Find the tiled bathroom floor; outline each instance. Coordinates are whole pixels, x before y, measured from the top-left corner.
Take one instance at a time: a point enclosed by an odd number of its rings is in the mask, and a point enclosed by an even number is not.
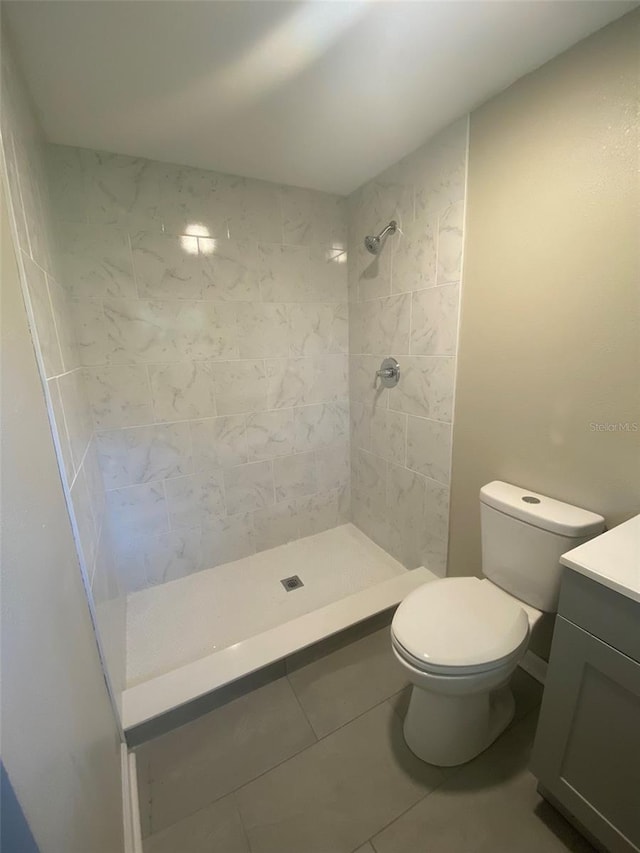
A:
[[[460,769],[444,771],[421,763],[407,750],[402,737],[402,719],[408,696],[403,676],[390,651],[387,627],[314,661],[312,652],[301,653],[287,677],[279,679],[191,723],[141,747],[137,754],[145,853],[504,853],[592,853],[592,848],[536,792],[536,781],[527,768],[541,693],[540,685],[519,669],[514,677],[517,715],[509,730],[485,753]]]

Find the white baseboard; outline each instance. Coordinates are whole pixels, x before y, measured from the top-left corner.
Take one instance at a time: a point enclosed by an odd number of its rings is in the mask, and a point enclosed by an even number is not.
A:
[[[522,669],[539,682],[544,685],[545,684],[547,668],[547,662],[531,651],[527,651],[519,664]]]
[[[135,753],[129,753],[124,742],[121,746],[121,760],[122,782],[124,838],[124,853],[143,853],[139,808],[138,791]]]

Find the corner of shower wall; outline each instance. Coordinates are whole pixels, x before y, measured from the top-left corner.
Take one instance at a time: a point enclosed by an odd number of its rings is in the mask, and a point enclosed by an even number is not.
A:
[[[69,298],[59,271],[59,260],[49,200],[44,153],[45,145],[25,88],[14,60],[5,27],[2,29],[2,105],[1,114],[3,170],[21,280],[34,346],[42,380],[59,466],[77,546],[79,561],[100,654],[107,673],[113,701],[118,711],[124,683],[125,599],[104,576],[105,572],[101,534],[105,502],[103,486],[97,463],[95,436],[72,324]]]
[[[460,296],[462,273],[469,119],[465,116],[349,196],[349,304],[352,517],[354,524],[409,569],[422,565],[440,576],[446,575],[452,433]],[[394,356],[401,365],[400,383],[390,390],[375,386],[375,374],[383,357]],[[376,256],[365,250],[364,235],[379,232],[393,218],[400,229],[389,236]]]

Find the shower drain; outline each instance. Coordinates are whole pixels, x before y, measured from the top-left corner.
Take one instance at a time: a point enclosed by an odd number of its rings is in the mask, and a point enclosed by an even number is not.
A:
[[[292,591],[299,588],[305,586],[299,577],[300,576],[295,575],[281,580],[280,583],[282,584],[286,591]]]

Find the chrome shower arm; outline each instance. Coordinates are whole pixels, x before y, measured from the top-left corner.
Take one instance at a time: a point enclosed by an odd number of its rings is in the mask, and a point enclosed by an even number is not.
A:
[[[397,223],[394,219],[377,235],[377,239],[381,241],[390,233],[394,233],[397,229]]]

